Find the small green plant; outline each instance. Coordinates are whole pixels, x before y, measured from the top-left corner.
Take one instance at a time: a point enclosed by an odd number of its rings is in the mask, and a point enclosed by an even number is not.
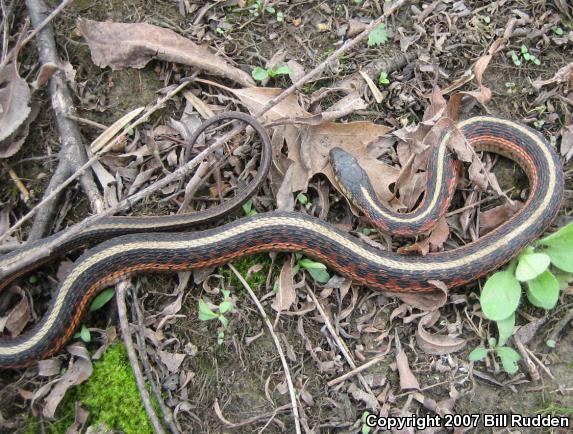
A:
[[[388,40],[388,35],[384,24],[380,24],[369,33],[368,40],[368,47],[376,46],[381,44],[385,44]]]
[[[224,327],[228,327],[229,322],[228,318],[224,316],[226,313],[233,312],[234,308],[234,305],[230,297],[230,291],[223,288],[222,292],[224,297],[222,302],[218,306],[214,306],[217,311],[212,310],[209,306],[203,299],[199,299],[199,309],[198,318],[202,321],[219,320]]]
[[[114,297],[115,291],[113,288],[107,288],[98,294],[93,300],[89,308],[89,312],[94,312],[100,309],[105,305]],[[89,328],[82,324],[80,331],[74,334],[75,339],[80,338],[83,342],[87,343],[91,342],[91,334]]]
[[[367,411],[365,411],[362,413],[361,420],[361,434],[369,434],[371,431],[371,427],[366,423],[367,421],[367,417],[371,414]]]
[[[560,27],[559,26],[555,26],[551,28],[553,29],[552,30],[556,35],[561,36],[564,34],[564,30]]]
[[[504,370],[509,374],[516,374],[519,368],[517,363],[521,358],[519,354],[512,348],[506,346],[498,345],[495,338],[491,338],[489,341],[490,348],[478,347],[473,350],[469,355],[469,360],[473,362],[480,361],[484,359],[491,352],[495,353],[500,358]]]
[[[520,302],[522,294],[522,284],[526,285],[525,293],[528,301],[534,306],[548,310],[554,308],[559,298],[560,289],[564,288],[573,277],[573,222],[551,235],[539,240],[519,254],[517,258],[511,261],[507,269],[494,273],[485,283],[480,298],[481,309],[485,317],[496,322],[498,329],[498,339],[495,344],[490,344],[491,349],[487,350],[480,346],[470,353],[470,360],[475,361],[482,360],[490,351],[494,351],[502,360],[503,368],[509,373],[515,373],[513,366],[519,358],[515,359],[515,351],[510,351],[504,345],[512,334],[515,323],[515,312]]]
[[[541,65],[541,61],[533,54],[529,52],[529,48],[523,43],[520,48],[520,52],[518,53],[514,51],[509,51],[513,62],[517,66],[521,66],[525,62],[529,62],[534,64],[538,66]]]
[[[254,209],[253,208],[252,199],[250,199],[242,205],[242,208],[246,216],[253,216],[257,214],[256,210]]]
[[[379,76],[378,81],[379,84],[385,86],[389,85],[390,83],[389,77],[387,73],[388,72],[382,71]]]
[[[307,195],[303,193],[299,193],[297,196],[296,200],[308,210],[309,209],[312,207],[312,202],[309,200]]]
[[[269,68],[270,69],[265,69],[261,67],[255,67],[252,71],[252,78],[258,81],[262,81],[268,78],[272,78],[279,75],[287,75],[292,73],[289,67],[284,65],[275,69]]]
[[[320,283],[325,283],[329,281],[330,277],[326,265],[319,262],[316,262],[304,257],[300,254],[296,254],[297,262],[293,268],[293,275],[295,275],[301,268],[307,271],[311,276],[315,280]]]
[[[516,92],[516,84],[513,82],[505,82],[504,84],[507,90],[507,93],[510,94],[515,94]]]

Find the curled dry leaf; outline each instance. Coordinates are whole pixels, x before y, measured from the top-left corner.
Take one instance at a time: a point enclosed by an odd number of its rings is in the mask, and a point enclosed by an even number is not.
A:
[[[13,141],[19,129],[27,120],[31,110],[29,106],[30,94],[30,90],[26,81],[19,76],[15,63],[9,63],[0,70],[0,158],[6,158],[11,156],[19,150],[24,140]]]
[[[254,81],[247,73],[230,65],[223,59],[204,48],[168,29],[145,23],[128,23],[100,22],[84,19],[78,19],[78,26],[88,43],[92,56],[92,60],[97,66],[104,67],[109,66],[115,70],[128,67],[143,68],[151,59],[156,59],[188,65],[212,74],[225,77],[247,87],[254,86]]]
[[[82,343],[75,343],[67,347],[67,351],[74,356],[70,362],[68,369],[63,375],[55,384],[49,394],[45,399],[42,414],[47,418],[53,418],[58,406],[68,389],[85,381],[92,375],[93,368],[88,351]]]
[[[565,82],[569,82],[573,81],[573,61],[567,65],[564,66],[558,70],[552,78],[545,80],[539,79],[532,82],[533,87],[539,90],[542,87],[547,85],[564,83]]]
[[[467,341],[462,338],[446,335],[439,335],[431,334],[424,329],[424,327],[431,327],[439,318],[439,311],[433,311],[421,319],[420,320],[416,333],[416,339],[419,347],[427,354],[440,355],[449,354],[460,350],[465,347]]]

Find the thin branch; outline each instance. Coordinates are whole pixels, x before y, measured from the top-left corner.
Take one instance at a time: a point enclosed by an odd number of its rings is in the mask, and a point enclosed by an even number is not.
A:
[[[283,367],[289,392],[295,425],[295,432],[299,434],[301,433],[300,420],[294,386],[290,373],[289,367],[279,339],[275,333],[272,324],[267,315],[262,305],[248,283],[232,264],[228,264],[229,267],[233,272],[247,291],[255,304],[266,325],[278,351]]]
[[[125,298],[127,289],[130,285],[128,282],[124,281],[118,284],[116,298],[118,313],[122,335],[134,376],[135,376],[141,399],[149,419],[156,433],[165,434],[164,430],[160,423],[151,403],[151,400],[148,392],[146,386],[135,349],[133,345],[129,323],[127,317],[127,311]]]
[[[88,160],[79,129],[75,122],[67,118],[66,114],[74,110],[74,104],[63,73],[58,70],[50,79],[50,91],[52,107],[54,111],[61,144],[58,164],[44,193],[44,197],[49,196],[54,198],[47,202],[48,206],[42,207],[37,214],[33,225],[28,235],[28,240],[36,240],[45,235],[56,211],[56,206],[59,194],[51,195],[53,191],[57,189],[72,172],[77,171],[82,164]],[[60,64],[53,29],[49,21],[70,2],[65,0],[59,8],[45,18],[47,7],[42,0],[26,0],[26,5],[35,30],[20,45],[37,35],[37,48],[41,64]],[[91,173],[82,171],[80,181],[82,189],[88,198],[91,206],[96,212],[103,209],[103,200]]]

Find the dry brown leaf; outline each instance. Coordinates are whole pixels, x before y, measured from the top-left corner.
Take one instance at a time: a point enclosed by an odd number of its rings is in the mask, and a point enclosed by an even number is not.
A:
[[[276,88],[268,88],[254,87],[256,88],[236,89],[226,89],[235,94],[247,107],[249,111],[253,114],[259,111],[268,101],[282,93],[284,89]],[[292,94],[274,106],[262,116],[265,123],[276,121],[280,119],[294,119],[298,117],[303,118],[311,115],[301,107],[295,94]]]
[[[561,130],[561,141],[560,152],[563,157],[565,157],[565,160],[568,161],[573,157],[573,124],[568,124],[570,125],[563,126]]]
[[[400,390],[419,390],[420,388],[419,383],[417,379],[410,369],[406,353],[400,348],[396,354],[396,363],[400,380]]]
[[[30,114],[31,109],[29,106],[30,94],[30,90],[26,81],[19,76],[15,63],[9,63],[0,70],[0,158],[6,158],[11,156],[17,152],[23,143],[23,140],[14,141],[13,139],[19,129],[25,122]]]
[[[314,126],[310,126],[302,133],[303,137],[301,143],[287,143],[289,150],[289,159],[293,160],[295,165],[293,177],[292,191],[305,190],[311,177],[319,173],[325,174],[332,184],[337,186],[329,160],[329,153],[332,148],[339,147],[353,155],[367,174],[379,198],[385,201],[390,201],[393,196],[388,186],[395,182],[400,171],[380,161],[370,155],[368,145],[376,142],[388,132],[389,128],[371,123],[358,121],[344,124],[329,122]]]
[[[225,77],[247,87],[254,86],[254,82],[250,75],[243,71],[230,65],[220,57],[169,29],[163,28],[145,23],[128,23],[100,22],[84,19],[78,19],[78,26],[87,41],[90,48],[93,62],[100,67],[110,66],[114,70],[130,67],[137,68],[143,68],[151,59],[156,59],[189,65],[212,74]]]
[[[567,65],[564,66],[558,70],[552,78],[545,80],[539,79],[534,81],[532,84],[534,88],[539,89],[544,86],[552,84],[559,84],[565,82],[569,82],[573,81],[573,61]]]
[[[296,299],[296,292],[294,286],[291,260],[286,260],[281,269],[279,280],[279,290],[276,295],[275,299],[271,305],[271,306],[276,312],[288,311]]]
[[[186,356],[186,354],[182,353],[172,353],[165,351],[160,350],[157,352],[162,362],[167,368],[169,372],[174,373],[178,371],[180,367]]]
[[[355,400],[364,402],[369,409],[376,410],[381,407],[380,406],[375,396],[371,393],[365,391],[359,388],[353,383],[351,383],[348,389],[348,391],[352,396]]]
[[[62,363],[60,359],[56,358],[38,361],[38,375],[40,376],[47,377],[56,375],[61,372],[61,367]]]
[[[524,206],[524,203],[520,201],[514,201],[513,204],[507,202],[501,205],[480,213],[479,216],[480,235],[484,235],[493,230],[504,223]]]
[[[38,89],[46,84],[53,74],[59,70],[59,66],[54,63],[48,62],[41,65],[40,69],[37,75],[37,78],[31,84],[32,89]]]
[[[430,327],[438,320],[440,315],[438,311],[433,311],[421,319],[420,320],[416,333],[416,339],[419,347],[427,354],[440,355],[449,354],[460,350],[465,347],[467,341],[462,338],[446,335],[441,335],[431,334],[424,329],[424,327]]]
[[[15,286],[10,289],[10,292],[18,295],[20,299],[16,305],[11,309],[5,317],[0,317],[0,333],[5,329],[9,332],[11,337],[16,337],[21,333],[31,318],[31,310],[29,302],[24,291],[19,287]]]
[[[332,122],[323,122],[322,115],[313,116],[301,107],[296,96],[292,94],[263,115],[265,122],[285,122],[289,120],[306,124],[296,129],[291,125],[286,125],[284,135],[289,151],[289,159],[294,162],[291,192],[306,190],[310,178],[318,173],[324,173],[330,180],[332,184],[336,186],[329,162],[329,152],[332,147],[341,147],[355,156],[368,175],[379,197],[383,200],[390,200],[392,195],[387,186],[395,181],[398,170],[379,161],[368,154],[368,144],[373,145],[389,132],[388,127],[368,122],[353,122],[345,124],[340,124]],[[263,88],[251,88],[247,89],[227,89],[236,95],[248,108],[251,113],[256,113],[271,99],[281,93],[283,89]],[[355,95],[348,101],[356,101]]]
[[[54,417],[57,408],[68,389],[85,381],[91,376],[93,369],[88,351],[82,343],[74,343],[66,348],[68,352],[74,356],[71,361],[67,371],[63,375],[54,385],[50,393],[45,399],[45,404],[42,412],[45,417],[50,419]]]

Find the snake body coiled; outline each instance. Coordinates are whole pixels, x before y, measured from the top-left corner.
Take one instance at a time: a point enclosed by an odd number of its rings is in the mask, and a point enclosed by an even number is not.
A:
[[[404,256],[374,248],[318,219],[292,212],[272,212],[241,219],[221,227],[197,232],[131,234],[113,238],[85,252],[60,283],[44,316],[33,328],[13,340],[0,340],[0,367],[20,367],[56,353],[74,333],[91,300],[101,289],[127,275],[143,271],[166,272],[215,266],[252,253],[272,251],[296,251],[322,262],[335,271],[371,288],[396,292],[426,292],[435,289],[431,281],[440,280],[450,288],[458,287],[501,266],[517,254],[548,227],[558,212],[563,194],[563,174],[560,162],[553,148],[534,130],[514,122],[494,117],[482,116],[462,121],[456,125],[468,142],[478,150],[495,152],[514,160],[522,167],[530,182],[529,196],[523,208],[502,225],[472,243],[456,249],[418,257]],[[433,204],[421,219],[424,223],[429,219],[434,206],[439,206],[449,197],[449,186],[437,181],[449,178],[443,175],[447,169],[446,147],[450,136],[449,131],[441,139],[434,167],[438,174],[430,178],[423,203]],[[392,225],[398,225],[395,215],[386,214]]]

